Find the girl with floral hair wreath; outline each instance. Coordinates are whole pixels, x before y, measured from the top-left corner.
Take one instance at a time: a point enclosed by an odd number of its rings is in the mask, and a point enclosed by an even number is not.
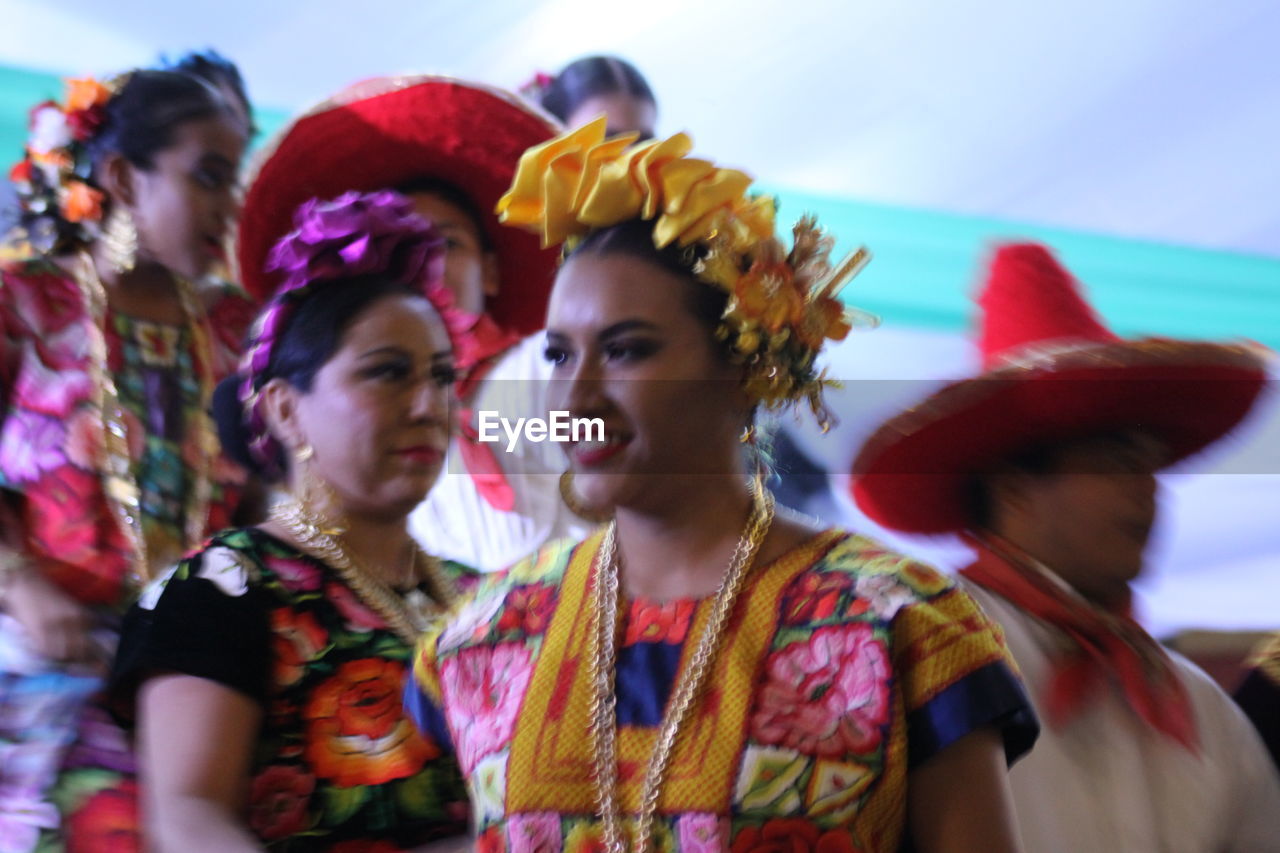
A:
[[[219,386],[216,411],[225,447],[265,481],[283,484],[287,494],[261,526],[222,531],[148,589],[127,619],[110,685],[114,709],[136,722],[149,842],[154,850],[400,850],[464,832],[469,809],[456,762],[413,728],[400,703],[413,644],[429,615],[452,603],[461,569],[422,554],[409,535],[406,518],[439,477],[448,440],[455,351],[464,346],[465,321],[441,283],[446,241],[401,195],[387,191],[305,202],[295,213],[295,229],[275,245],[265,264],[282,283],[251,329],[240,371]]]
[[[821,413],[824,378],[813,363],[824,342],[844,336],[858,317],[837,301],[838,288],[865,263],[865,252],[831,264],[831,242],[809,218],[797,223],[790,250],[776,236],[771,200],[748,197],[749,176],[688,156],[692,142],[683,135],[637,145],[634,136],[605,139],[603,119],[528,151],[499,209],[505,220],[569,250],[552,292],[547,334],[558,408],[603,422],[604,436],[568,444],[574,494],[613,520],[582,542],[556,543],[483,585],[471,601],[423,636],[406,700],[422,728],[453,749],[471,786],[480,850],[735,850],[899,851],[906,841],[920,851],[1020,850],[1012,824],[1004,763],[1027,751],[1038,730],[999,633],[968,596],[937,572],[846,531],[815,529],[775,509],[761,482],[743,477],[743,448],[758,408],[807,403]]]
[[[0,551],[0,850],[56,849],[63,835],[72,849],[130,849],[135,811],[132,762],[122,735],[89,699],[99,688],[123,609],[141,582],[230,520],[244,474],[222,459],[207,406],[217,381],[234,369],[240,337],[252,314],[251,304],[237,289],[205,279],[224,257],[222,241],[235,213],[236,174],[251,131],[244,91],[234,66],[213,54],[184,57],[170,68],[137,70],[109,81],[71,80],[63,102],[46,101],[31,111],[31,133],[22,159],[9,172],[20,206],[19,228],[9,235],[0,274],[0,472],[4,547]],[[59,792],[48,794],[62,766]]]

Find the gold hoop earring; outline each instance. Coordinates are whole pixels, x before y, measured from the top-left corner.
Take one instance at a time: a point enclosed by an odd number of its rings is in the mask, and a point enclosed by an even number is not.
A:
[[[604,524],[613,518],[613,511],[587,506],[573,489],[573,476],[572,471],[566,470],[561,475],[559,481],[559,487],[561,499],[567,508],[578,517],[594,524]]]
[[[136,267],[138,244],[138,233],[132,217],[122,205],[115,203],[104,224],[101,236],[106,262],[115,273],[122,274],[130,272]]]

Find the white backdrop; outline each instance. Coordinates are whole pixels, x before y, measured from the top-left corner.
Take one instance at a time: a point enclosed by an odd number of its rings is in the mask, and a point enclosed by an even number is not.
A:
[[[242,64],[256,101],[295,110],[358,78],[401,71],[440,71],[512,87],[588,52],[616,52],[631,59],[652,79],[661,105],[660,130],[691,129],[701,150],[751,171],[770,184],[815,192],[1192,245],[1280,254],[1280,160],[1274,149],[1280,134],[1280,4],[1272,0],[761,0],[266,0],[0,0],[0,62],[63,72],[103,72],[152,61],[158,51],[214,46]]]

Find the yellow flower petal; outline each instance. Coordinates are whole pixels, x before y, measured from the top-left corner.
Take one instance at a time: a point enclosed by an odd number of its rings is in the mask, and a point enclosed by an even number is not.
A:
[[[586,151],[602,142],[605,134],[605,119],[601,117],[593,122],[527,150],[521,157],[511,187],[499,200],[495,208],[501,222],[516,226],[528,227],[533,230],[542,224],[541,219],[547,211],[545,191],[547,184],[546,178],[552,164],[565,158],[584,157]],[[570,169],[563,161],[558,167],[562,179]],[[542,228],[545,242],[548,229]],[[578,191],[576,185],[570,199]]]
[[[637,152],[634,161],[635,176],[646,202],[640,212],[640,219],[651,219],[657,215],[663,202],[663,186],[661,177],[664,167],[685,157],[692,149],[692,139],[684,133],[678,133],[660,142],[655,141]]]
[[[600,173],[603,168],[614,164],[627,147],[635,141],[637,134],[631,133],[608,139],[588,150],[578,191],[573,203],[573,208],[585,212],[587,200],[593,193],[602,178]]]
[[[681,245],[686,245],[709,236],[706,226],[710,219],[707,215],[712,210],[723,207],[729,209],[734,201],[741,198],[752,179],[740,171],[729,169],[718,169],[704,161],[688,159],[672,163],[662,171],[663,193],[667,200],[664,214],[655,225],[655,242],[660,248],[679,238]],[[695,224],[700,225],[702,230],[694,228]]]

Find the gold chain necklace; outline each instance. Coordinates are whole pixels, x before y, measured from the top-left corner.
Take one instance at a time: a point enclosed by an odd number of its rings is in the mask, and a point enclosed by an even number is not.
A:
[[[752,485],[752,510],[717,592],[711,613],[686,670],[678,678],[644,777],[636,833],[636,853],[648,851],[661,785],[683,725],[709,675],[734,606],[750,568],[771,525],[774,513],[773,498],[758,480]],[[594,695],[592,711],[596,799],[602,821],[604,848],[609,853],[626,853],[628,845],[623,836],[617,792],[617,758],[616,675],[619,591],[619,561],[617,552],[616,521],[608,526],[597,562],[597,575],[591,602],[594,618],[590,643]]]
[[[143,524],[140,487],[133,472],[127,421],[110,367],[106,333],[108,295],[91,256],[86,251],[80,258],[84,271],[75,276],[90,316],[88,339],[93,405],[100,419],[103,440],[99,448],[98,468],[103,479],[104,493],[119,526],[132,548],[132,563],[128,581],[136,586],[152,576]],[[205,535],[211,492],[211,473],[214,459],[221,451],[210,412],[214,385],[211,339],[204,310],[193,284],[182,277],[172,273],[181,306],[192,340],[193,359],[199,391],[199,403],[192,415],[196,442],[199,453],[194,482],[189,489],[184,512],[184,548],[196,547]]]
[[[430,600],[415,588],[407,595],[398,594],[379,576],[358,562],[343,544],[338,533],[325,524],[295,499],[275,505],[270,512],[270,518],[286,529],[302,547],[336,570],[347,584],[363,602],[375,611],[399,637],[412,646],[427,627],[427,610],[434,608],[449,609],[455,602],[455,595],[438,559],[424,553],[415,543],[413,547],[413,580],[425,579],[430,587]]]

